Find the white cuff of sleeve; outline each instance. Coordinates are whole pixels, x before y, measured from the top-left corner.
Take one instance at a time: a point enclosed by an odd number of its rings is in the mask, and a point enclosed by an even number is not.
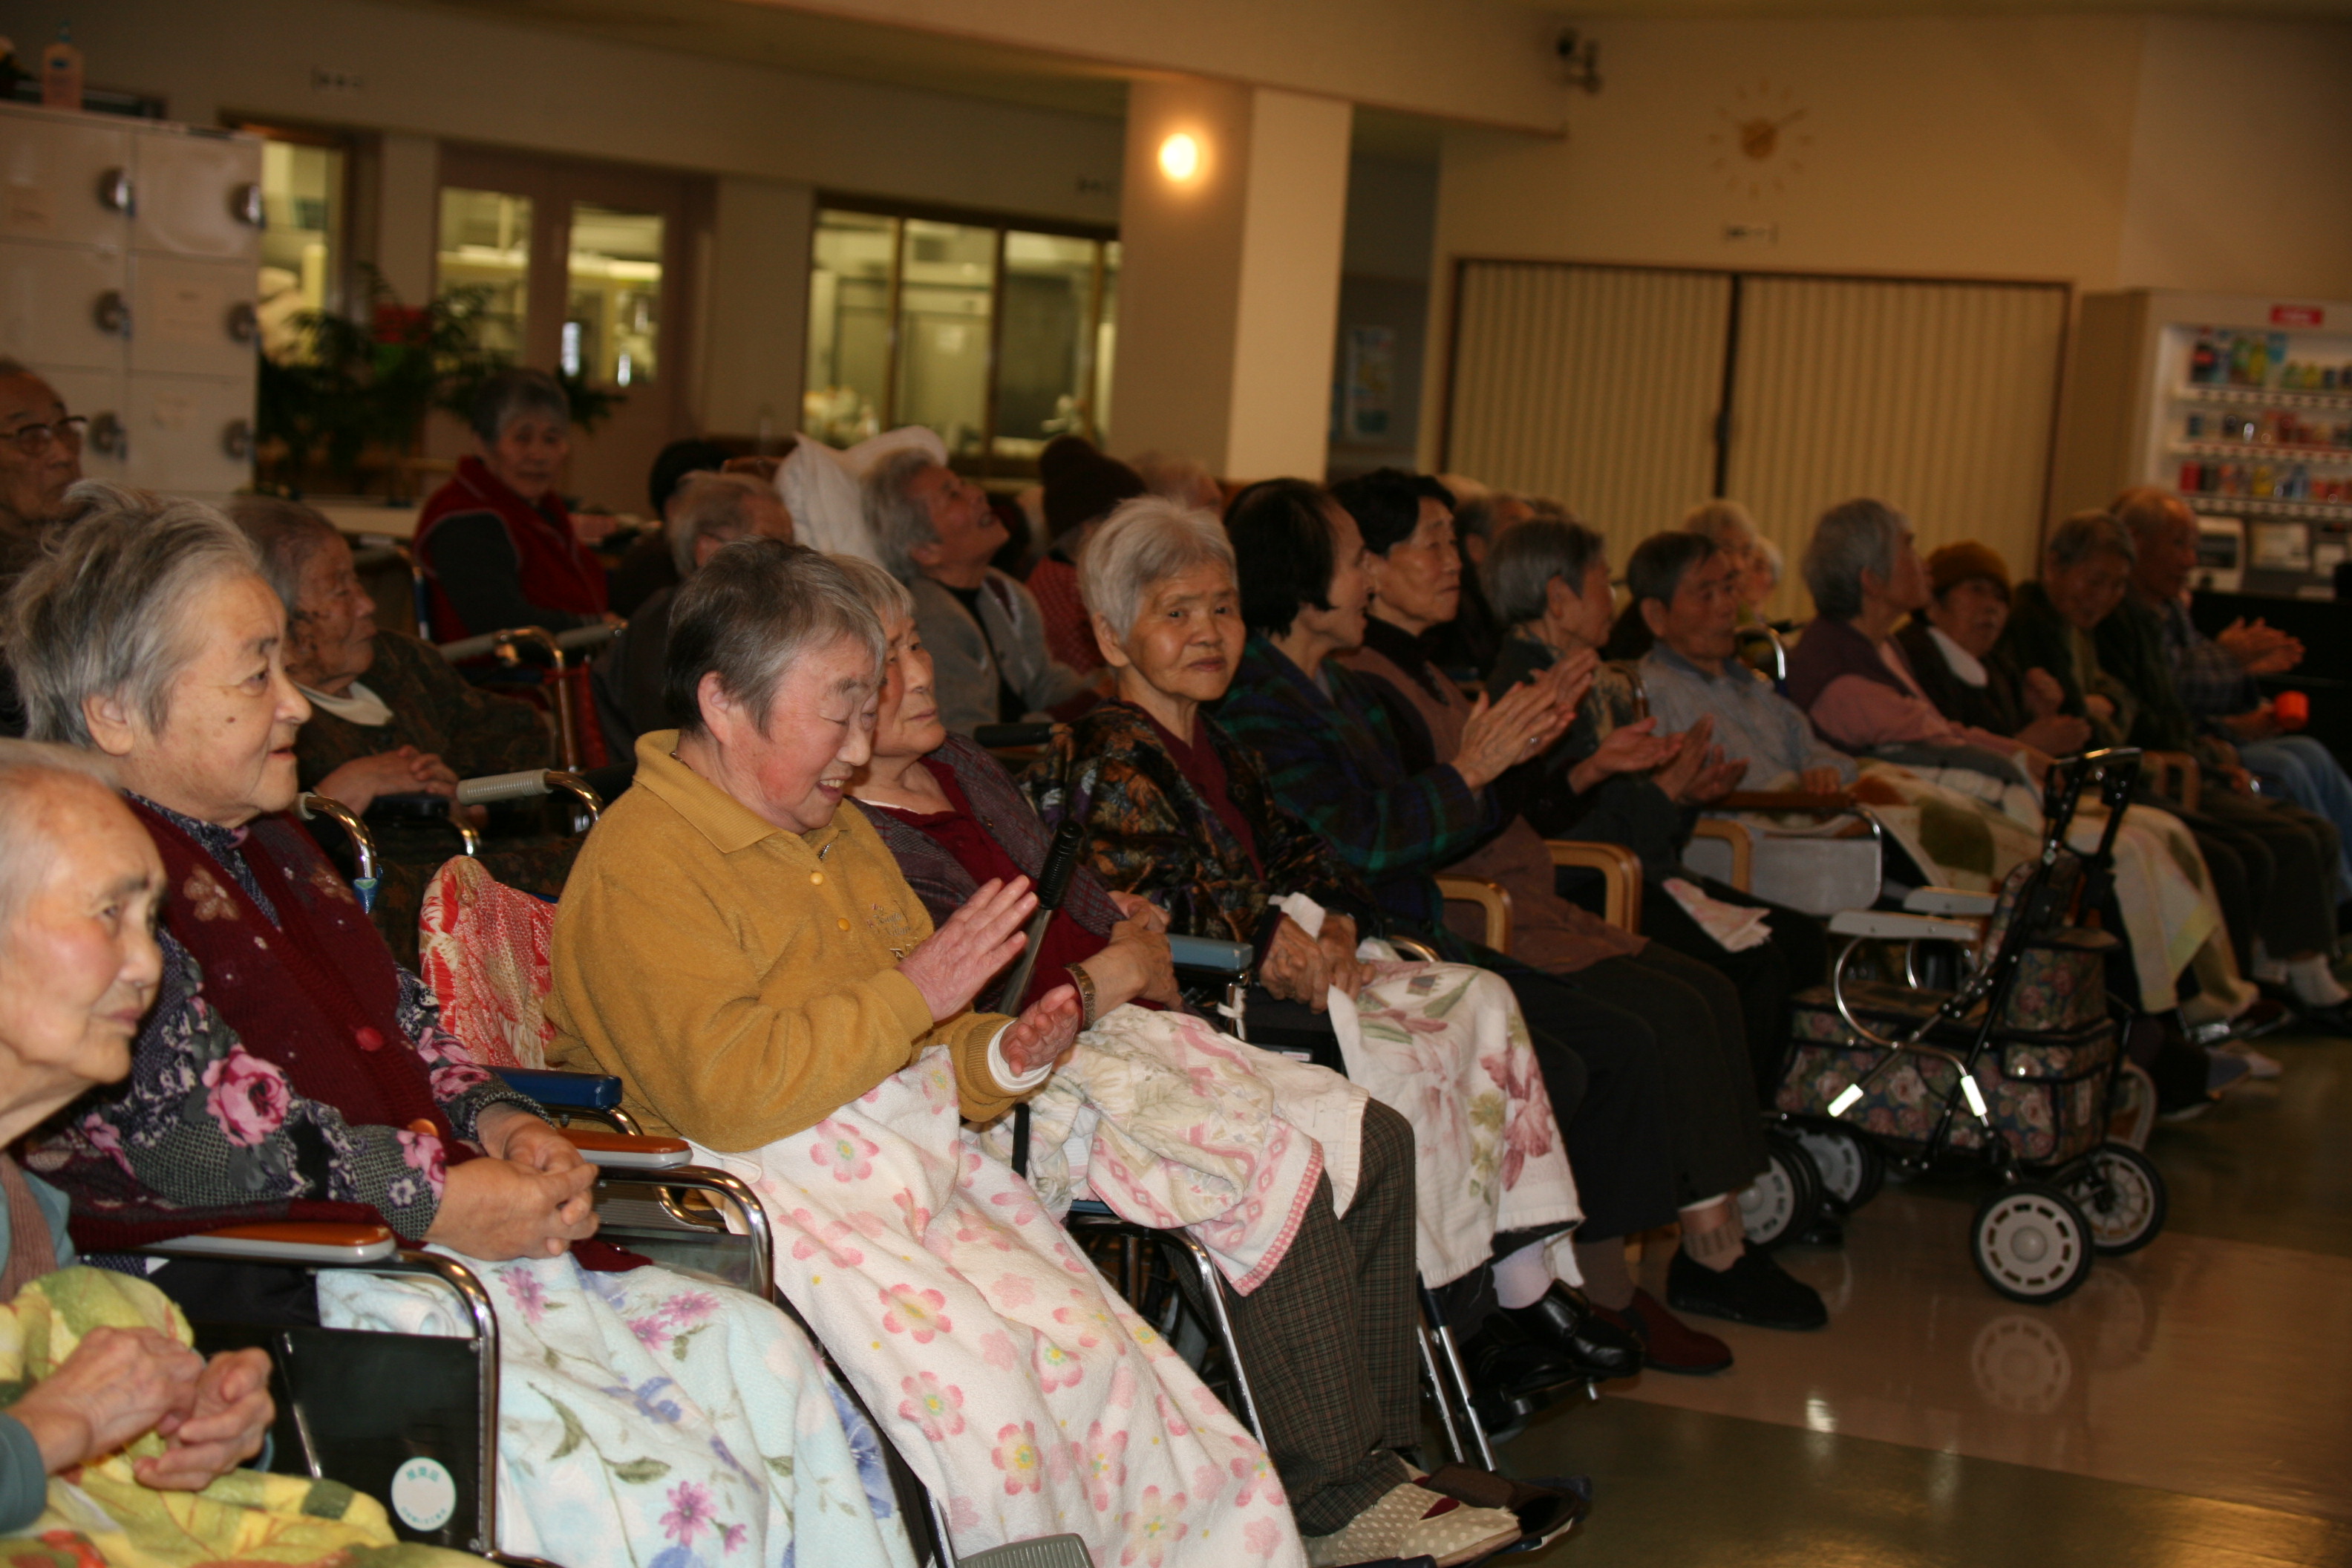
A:
[[[1319,939],[1326,911],[1317,901],[1306,894],[1294,892],[1279,896],[1272,900],[1311,938]]]
[[[1003,1037],[1012,1025],[1008,1022],[991,1037],[988,1047],[988,1065],[993,1079],[1008,1092],[1018,1094],[1038,1087],[1052,1074],[1055,1066],[1050,1061],[1024,1077],[1014,1077],[1003,1052]]]

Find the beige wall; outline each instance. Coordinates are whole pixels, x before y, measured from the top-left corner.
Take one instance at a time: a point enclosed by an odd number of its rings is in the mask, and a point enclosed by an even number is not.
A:
[[[1249,184],[1240,265],[1242,280],[1232,372],[1234,390],[1221,474],[1253,479],[1293,475],[1320,479],[1328,458],[1328,401],[1341,279],[1351,108],[1340,100],[1261,89],[1255,94]]]
[[[778,439],[798,430],[804,365],[809,263],[815,204],[808,185],[725,177],[719,183],[707,298],[727,302],[724,318],[706,311],[704,399],[698,424],[708,431],[758,436],[764,426]]]

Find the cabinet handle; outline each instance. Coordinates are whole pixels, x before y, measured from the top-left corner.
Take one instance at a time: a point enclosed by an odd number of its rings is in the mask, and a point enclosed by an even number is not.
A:
[[[251,302],[238,301],[230,307],[226,319],[226,329],[230,337],[238,342],[251,342],[259,336],[260,324],[256,307]]]
[[[94,304],[93,321],[103,333],[127,338],[131,335],[131,307],[120,290],[107,290],[100,295]]]
[[[106,169],[99,177],[96,194],[100,205],[109,210],[128,214],[133,209],[133,184],[127,170],[119,166]]]
[[[220,444],[226,456],[236,461],[247,461],[253,457],[255,444],[255,431],[252,423],[242,418],[233,421],[224,428]]]
[[[107,411],[91,416],[88,428],[87,440],[91,448],[101,455],[116,458],[127,458],[129,445],[127,428],[114,413]]]
[[[266,209],[262,186],[257,183],[244,183],[233,188],[229,199],[229,209],[235,219],[250,226],[260,228],[266,225]]]

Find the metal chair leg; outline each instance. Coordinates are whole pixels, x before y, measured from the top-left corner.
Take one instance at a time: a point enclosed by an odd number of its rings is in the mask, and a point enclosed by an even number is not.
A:
[[[1152,1232],[1163,1244],[1179,1247],[1190,1258],[1198,1275],[1202,1294],[1206,1298],[1213,1323],[1230,1365],[1242,1408],[1239,1413],[1254,1436],[1263,1445],[1265,1439],[1254,1394],[1223,1295],[1223,1281],[1205,1248],[1198,1241],[1180,1229]]]
[[[1447,1324],[1434,1293],[1416,1278],[1423,1314],[1435,1341],[1440,1363],[1445,1375],[1443,1381],[1458,1402],[1475,1448],[1479,1468],[1492,1471],[1495,1464],[1491,1444],[1476,1412],[1472,1392],[1451,1328]],[[1439,1389],[1441,1407],[1445,1401],[1445,1390]]]

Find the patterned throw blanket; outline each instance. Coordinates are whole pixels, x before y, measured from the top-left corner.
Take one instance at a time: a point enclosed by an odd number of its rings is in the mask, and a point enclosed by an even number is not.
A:
[[[480,1560],[441,1549],[398,1542],[382,1503],[337,1482],[236,1468],[195,1492],[155,1489],[140,1483],[132,1468],[137,1459],[163,1453],[165,1441],[151,1432],[105,1458],[49,1480],[47,1509],[22,1536],[0,1541],[0,1562],[22,1568],[242,1568],[261,1564],[304,1564],[326,1568],[479,1568]],[[191,1344],[190,1328],[175,1305],[147,1282],[113,1271],[74,1267],[37,1279],[0,1310],[0,1378],[9,1399],[58,1369],[91,1331],[103,1327],[152,1329]]]
[[[697,1149],[699,1161],[734,1171],[756,1188],[775,1225],[776,1275],[782,1289],[829,1345],[922,1482],[945,1509],[959,1554],[1048,1534],[1076,1532],[1099,1564],[1304,1563],[1299,1539],[1270,1458],[1162,1338],[1121,1300],[1055,1223],[1027,1184],[985,1152],[958,1121],[958,1097],[944,1047],[937,1048],[809,1130],[741,1156]]]

